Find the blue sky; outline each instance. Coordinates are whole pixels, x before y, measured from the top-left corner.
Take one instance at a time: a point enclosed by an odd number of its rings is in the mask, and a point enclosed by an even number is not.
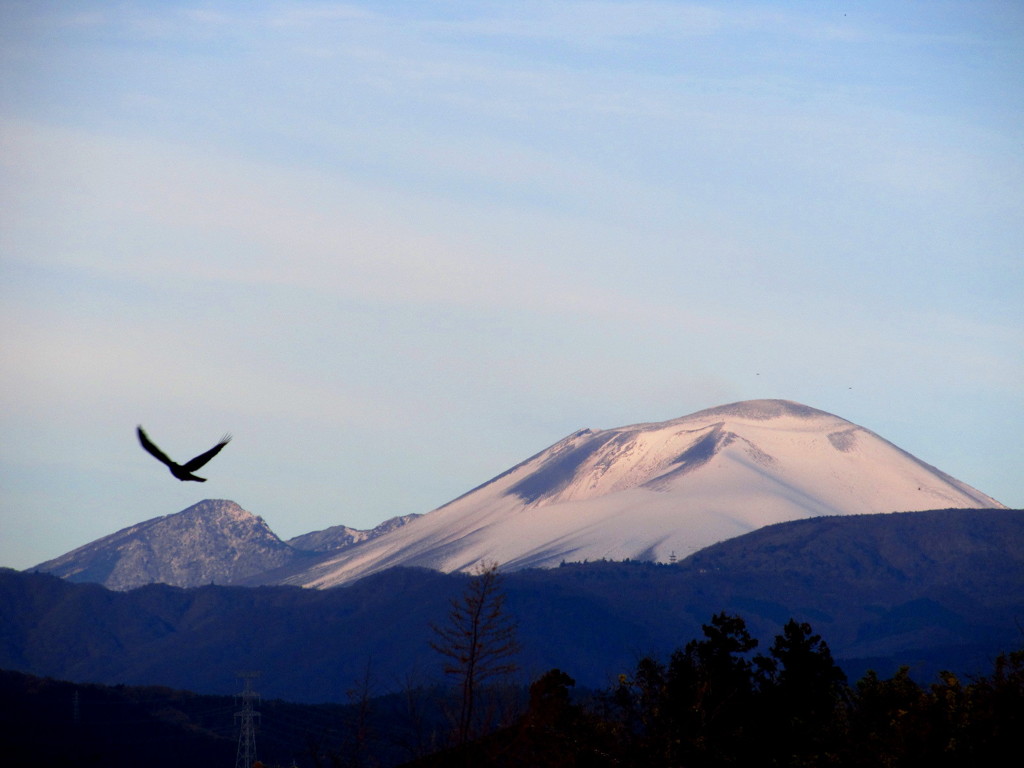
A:
[[[3,3],[0,7],[0,343],[0,565],[25,568],[125,526],[211,498],[233,498],[287,537],[336,524],[369,527],[392,515],[429,511],[577,429],[664,420],[723,403],[766,396],[793,399],[850,419],[1010,506],[1024,507],[1024,36],[1024,7],[1014,2],[781,2],[702,4],[679,2],[299,2]],[[177,482],[138,447],[132,430],[140,422],[169,454],[184,461],[231,430],[236,440],[208,466],[206,485]]]

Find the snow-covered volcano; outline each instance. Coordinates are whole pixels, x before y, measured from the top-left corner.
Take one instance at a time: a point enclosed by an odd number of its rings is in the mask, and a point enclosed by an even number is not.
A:
[[[422,566],[444,571],[468,569],[481,560],[496,561],[507,569],[557,566],[562,560],[631,559],[666,561],[769,524],[814,516],[953,508],[1002,507],[997,501],[924,463],[870,431],[831,414],[790,401],[756,400],[721,406],[665,422],[576,432],[472,491],[394,531],[348,549],[284,580],[313,587],[334,586],[395,565]]]

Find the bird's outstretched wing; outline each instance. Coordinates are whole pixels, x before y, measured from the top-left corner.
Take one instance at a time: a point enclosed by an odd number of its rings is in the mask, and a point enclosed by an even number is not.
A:
[[[202,467],[218,453],[223,449],[232,438],[231,434],[225,434],[221,441],[208,451],[193,458],[186,463],[182,465],[183,469],[191,473]]]
[[[149,453],[167,466],[172,467],[176,464],[160,450],[148,437],[140,425],[137,428],[138,437],[143,448]]]

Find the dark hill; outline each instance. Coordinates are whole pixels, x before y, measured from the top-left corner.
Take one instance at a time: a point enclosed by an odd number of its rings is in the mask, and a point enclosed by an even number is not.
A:
[[[107,686],[67,682],[0,670],[0,700],[5,704],[4,717],[0,719],[0,751],[7,766],[104,766],[108,768],[178,768],[182,766],[231,766],[237,753],[239,701],[234,696],[206,696],[159,686]],[[257,755],[265,765],[333,765],[344,756],[357,754],[355,740],[364,721],[362,710],[366,703],[310,705],[263,699],[254,707],[259,713],[256,741]],[[387,741],[401,733],[401,710],[387,699],[372,700],[374,740],[360,746],[373,748],[374,765],[390,765],[417,754]]]
[[[721,610],[743,615],[754,635],[767,643],[790,616],[812,623],[853,677],[870,664],[887,675],[900,663],[911,663],[921,677],[945,668],[965,672],[989,670],[995,653],[1023,645],[1018,627],[1024,624],[1024,510],[944,510],[927,512],[812,519],[774,526],[716,545],[674,565],[598,562],[507,574],[507,610],[519,620],[523,675],[535,676],[555,666],[569,671],[581,685],[602,687],[646,653],[665,654],[700,634],[700,625]],[[0,667],[86,682],[166,685],[209,693],[233,693],[239,669],[261,669],[263,695],[301,701],[339,701],[369,669],[378,693],[440,678],[438,655],[429,648],[431,622],[443,622],[449,599],[463,589],[467,577],[414,569],[392,569],[337,589],[206,587],[187,589],[156,585],[116,593],[95,585],[69,583],[48,575],[0,571]]]
[[[614,562],[565,567],[558,588],[572,594],[582,593],[613,610],[618,624],[633,623],[657,650],[676,646],[695,636],[711,614],[723,609],[743,616],[754,635],[767,641],[791,616],[810,623],[826,640],[851,673],[859,676],[869,665],[888,668],[900,663],[912,664],[920,675],[930,676],[944,667],[976,672],[988,668],[996,648],[1016,648],[1024,644],[1024,510],[953,510],[816,518],[774,525],[709,547],[670,567],[636,564],[630,569]],[[542,572],[527,572],[520,580],[547,583]]]

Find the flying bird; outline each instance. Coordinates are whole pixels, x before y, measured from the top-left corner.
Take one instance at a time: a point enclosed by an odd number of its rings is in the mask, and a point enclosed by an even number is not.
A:
[[[142,447],[153,456],[168,467],[172,475],[182,481],[189,481],[206,482],[205,478],[196,476],[192,473],[202,467],[224,448],[233,437],[229,434],[225,434],[221,441],[211,449],[193,458],[184,464],[178,464],[165,455],[148,437],[141,426],[137,426],[137,434]]]

